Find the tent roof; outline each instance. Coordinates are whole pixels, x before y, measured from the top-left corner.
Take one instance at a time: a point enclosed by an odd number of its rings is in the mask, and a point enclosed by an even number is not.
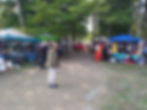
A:
[[[0,30],[0,40],[6,40],[19,41],[23,41],[34,42],[38,40],[36,39],[21,32],[15,29],[7,29],[3,30]]]
[[[37,38],[40,39],[42,41],[58,41],[59,39],[59,37],[57,36],[46,34],[42,34],[44,35],[41,35]]]
[[[129,35],[116,35],[118,36],[114,36],[109,39],[111,43],[112,42],[136,42],[136,43],[141,41],[141,38]]]

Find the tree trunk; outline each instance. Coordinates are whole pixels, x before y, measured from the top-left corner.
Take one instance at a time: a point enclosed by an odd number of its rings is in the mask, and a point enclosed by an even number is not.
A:
[[[143,23],[143,35],[144,37],[147,36],[147,31],[146,33],[147,25],[147,0],[146,0],[145,7],[145,13]]]
[[[20,0],[16,0],[16,6],[18,7],[18,11],[17,15],[18,13],[18,18],[20,26],[23,27],[24,27],[25,23],[24,22],[24,18],[23,17],[21,4]]]

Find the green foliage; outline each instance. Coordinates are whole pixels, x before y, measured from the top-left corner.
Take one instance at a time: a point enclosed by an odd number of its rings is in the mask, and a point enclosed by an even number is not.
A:
[[[142,35],[143,37],[147,37],[147,30],[146,32],[147,26],[147,1],[145,5],[145,10],[146,12],[144,16],[143,21],[142,31]]]
[[[31,1],[27,0],[27,1],[22,2],[23,12],[26,22],[26,27],[30,30],[38,30],[37,32],[45,32],[51,33],[55,35],[62,36],[71,36],[73,37],[82,35],[86,33],[86,30],[83,22],[86,20],[87,16],[89,16],[94,9],[93,4],[94,6],[93,2],[86,2],[82,0],[55,0],[51,1],[47,0],[39,0]]]
[[[85,25],[87,18],[87,17],[92,16],[91,15],[95,17],[95,18],[94,25],[95,23],[94,29],[95,29],[92,35],[96,36],[100,35],[104,35],[108,36],[116,34],[129,33],[131,29],[132,26],[133,28],[133,33],[135,33],[136,26],[136,22],[134,18],[133,17],[133,13],[136,13],[134,8],[134,4],[137,0],[20,0],[21,4],[22,14],[24,18],[25,26],[26,27],[22,29],[29,33],[34,34],[49,33],[53,35],[62,36],[69,36],[73,37],[86,36],[85,34],[87,34]],[[1,28],[6,27],[19,27],[18,18],[17,14],[14,11],[16,4],[15,0],[7,0],[4,2],[0,2],[0,22],[1,20],[0,26]],[[145,25],[147,20],[146,19],[146,15],[144,19],[143,33],[144,37],[146,35],[145,30],[147,25]]]
[[[12,2],[8,0],[9,1],[4,2],[0,2],[0,20],[1,24],[0,22],[0,28],[6,27],[17,26],[18,26],[18,23],[16,19],[17,19],[17,17],[14,13],[14,6],[13,2]]]
[[[133,5],[134,1],[132,0],[107,0],[107,4],[110,6],[108,11],[105,12],[100,14],[101,20],[100,18],[100,22],[102,34],[109,35],[119,34],[124,33],[129,33],[130,29],[131,24],[132,26],[133,20]]]

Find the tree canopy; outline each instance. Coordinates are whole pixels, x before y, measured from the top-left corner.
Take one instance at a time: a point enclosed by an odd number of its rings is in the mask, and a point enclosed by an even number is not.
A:
[[[87,33],[85,25],[89,16],[94,16],[94,36],[103,35],[109,36],[112,35],[126,33],[130,33],[133,26],[136,25],[136,19],[138,18],[134,18],[134,12],[136,15],[136,8],[134,4],[140,0],[85,0],[5,0],[5,2],[0,2],[0,28],[11,27],[20,27],[19,21],[19,17],[15,10],[16,10],[18,6],[17,2],[19,1],[20,2],[21,14],[23,18],[24,22],[24,27],[23,27],[27,32],[35,35],[43,33],[48,33],[59,36],[68,36],[77,37],[85,35]],[[142,26],[144,37],[146,35],[145,31],[146,23],[145,24],[147,15],[145,13],[143,21],[144,23]]]

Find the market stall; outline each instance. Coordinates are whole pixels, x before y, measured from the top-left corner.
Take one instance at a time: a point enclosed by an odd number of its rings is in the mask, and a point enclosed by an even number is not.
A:
[[[128,64],[132,63],[143,64],[145,63],[145,60],[142,54],[142,49],[143,51],[142,44],[142,40],[141,38],[129,35],[116,35],[118,36],[111,37],[109,40],[111,44],[111,57],[110,61],[112,62],[116,62]]]
[[[20,64],[24,62],[31,62],[35,61],[37,55],[36,46],[39,41],[38,39],[37,41],[37,39],[23,33],[17,30],[13,29],[8,29],[4,30],[1,30],[0,33],[0,57],[7,61],[11,61],[16,64]]]

